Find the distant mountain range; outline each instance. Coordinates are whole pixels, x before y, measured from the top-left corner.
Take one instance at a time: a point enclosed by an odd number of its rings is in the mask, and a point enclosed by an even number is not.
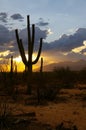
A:
[[[64,67],[64,68],[69,67],[71,71],[72,70],[77,70],[75,71],[81,70],[85,68],[86,68],[86,61],[81,59],[81,60],[75,62],[69,61],[62,62],[49,64],[44,66],[43,69],[43,71],[53,71],[56,67],[58,69]],[[35,71],[39,70],[40,69],[36,69]]]

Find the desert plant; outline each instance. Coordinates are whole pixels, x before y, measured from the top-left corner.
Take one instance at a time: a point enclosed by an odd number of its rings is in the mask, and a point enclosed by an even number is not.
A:
[[[11,120],[12,122],[11,118],[11,114],[12,116],[11,110],[9,106],[6,102],[2,102],[4,103],[0,103],[0,130],[6,129],[10,129],[9,128],[11,124]]]
[[[13,56],[11,56],[11,62],[10,69],[10,73],[13,74]]]
[[[17,65],[15,61],[14,66],[14,71],[16,75],[17,73]]]
[[[48,101],[52,101],[56,99],[57,94],[58,94],[60,89],[59,89],[52,87],[45,87],[38,90],[38,96],[37,94],[38,98],[38,103],[41,103],[39,102],[45,100]]]
[[[41,58],[41,63],[40,70],[41,74],[43,71],[43,58]]]
[[[40,69],[40,73],[39,80],[40,78],[39,83],[37,89],[37,94],[38,104],[40,104],[40,86],[43,87],[44,87],[44,83],[43,74],[43,58],[41,56],[41,62]]]
[[[62,85],[61,87],[68,88],[74,87],[75,77],[76,76],[74,72],[69,69],[71,68],[67,67],[68,68],[58,68],[60,69],[56,68],[54,70],[56,77],[58,80]]]
[[[11,56],[10,65],[10,80],[11,86],[13,83],[13,68],[14,70],[13,61],[13,56]]]
[[[40,38],[40,44],[37,57],[36,58],[33,62],[32,59],[34,45],[35,35],[35,26],[36,25],[32,24],[32,34],[31,36],[30,25],[30,17],[28,14],[27,19],[27,26],[28,40],[28,60],[26,59],[25,52],[22,41],[23,40],[19,38],[18,29],[15,30],[16,37],[18,46],[21,56],[22,60],[25,65],[26,67],[27,65],[28,71],[28,76],[29,74],[28,79],[29,77],[28,82],[29,80],[28,85],[28,91],[30,95],[31,93],[31,85],[30,85],[32,74],[32,66],[38,62],[41,52],[42,46],[42,38]]]

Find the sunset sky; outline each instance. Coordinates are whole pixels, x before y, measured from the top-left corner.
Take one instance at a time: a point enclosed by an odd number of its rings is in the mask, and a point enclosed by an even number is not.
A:
[[[42,55],[40,56],[44,57],[44,64],[48,64],[61,61],[67,61],[69,60],[74,61],[82,59],[86,59],[86,0],[0,0],[0,63],[2,64],[6,62],[7,61],[8,63],[12,54],[14,57],[14,62],[15,60],[20,67],[21,63],[21,57],[20,59],[19,55],[18,47],[16,41],[15,34],[14,30],[18,27],[20,36],[23,40],[24,46],[27,54],[27,34],[26,30],[27,20],[27,15],[30,15],[31,24],[35,24],[36,28],[35,29],[36,34],[35,41],[35,51],[37,50],[39,46],[39,38],[43,36],[43,44]],[[33,58],[34,59],[36,55],[36,52],[35,52]]]

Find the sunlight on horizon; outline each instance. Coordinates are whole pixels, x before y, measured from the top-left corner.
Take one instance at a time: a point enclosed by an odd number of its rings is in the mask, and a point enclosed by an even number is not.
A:
[[[43,66],[50,64],[55,63],[55,59],[54,59],[45,53],[42,53],[37,63],[32,66],[33,67],[33,71],[39,71],[40,70],[41,60],[41,56],[43,59]],[[14,67],[12,68],[14,68],[14,72],[15,72],[15,68],[17,65],[17,72],[23,72],[25,70],[25,66],[20,55],[14,58],[13,56],[13,63]],[[4,66],[2,67],[4,72],[5,71],[7,71],[5,72],[10,71],[11,63],[11,58],[8,59],[6,59],[6,64],[5,62],[1,62],[3,63],[0,65]],[[11,53],[7,50],[7,51],[2,52],[4,53],[0,53],[0,55],[7,56]],[[37,53],[34,53],[32,59],[33,62],[36,58],[37,56]],[[28,60],[28,54],[25,55]],[[5,60],[2,58],[0,60],[1,61]]]
[[[22,59],[21,56],[17,56],[19,57],[14,58],[14,63],[15,61],[18,68],[18,72],[21,72],[25,70],[25,66],[23,62],[22,63]],[[33,71],[39,67],[40,67],[39,62],[40,62],[40,58],[38,62],[38,63],[33,65]],[[36,58],[36,54],[33,54],[32,60],[34,61]],[[28,59],[28,54],[26,54],[26,58]]]
[[[21,56],[17,56],[19,57],[14,58],[14,61],[19,62],[17,63],[22,62],[22,60]],[[33,54],[32,59],[33,60],[35,60],[36,57],[35,54]],[[28,60],[28,54],[25,55]]]

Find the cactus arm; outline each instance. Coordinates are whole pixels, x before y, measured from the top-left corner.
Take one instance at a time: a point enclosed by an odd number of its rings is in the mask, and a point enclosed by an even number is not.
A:
[[[23,63],[27,66],[28,66],[28,64],[25,54],[24,48],[22,43],[22,39],[20,39],[20,46],[21,44],[20,48],[20,52]]]
[[[36,58],[32,63],[32,64],[36,64],[38,61],[41,53],[42,47],[42,38],[40,38],[40,45],[38,53]]]
[[[32,39],[31,43],[32,42],[31,47],[32,49],[31,48],[33,54],[34,43],[35,35],[35,25],[33,23],[32,28]]]
[[[28,40],[28,61],[31,62],[32,58],[32,53],[31,48],[32,50],[31,43],[31,38],[30,25],[30,16],[28,14],[27,19],[27,28]]]
[[[19,39],[18,30],[16,28],[15,33],[16,33],[16,37],[18,45],[18,46],[21,56],[23,62],[27,67],[27,61],[25,56],[24,49],[22,42],[22,41],[23,40]]]

